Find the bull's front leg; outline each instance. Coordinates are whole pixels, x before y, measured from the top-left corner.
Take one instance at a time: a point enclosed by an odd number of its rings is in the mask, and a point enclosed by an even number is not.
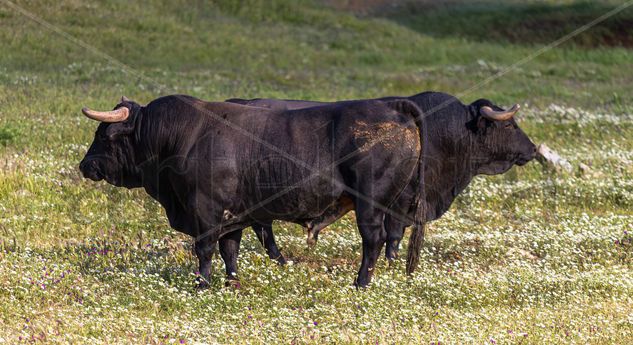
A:
[[[199,264],[198,288],[200,289],[208,287],[211,280],[212,256],[216,249],[218,240],[222,227],[222,212],[223,208],[217,203],[202,194],[194,193],[189,196],[189,202],[186,208],[190,212],[191,216],[189,223],[190,229],[189,233],[195,235],[195,243],[194,248]]]
[[[202,236],[196,240],[194,246],[194,250],[199,262],[199,272],[198,283],[197,288],[202,289],[206,288],[209,286],[213,253],[216,247],[216,242],[212,241],[211,236]]]
[[[220,254],[225,264],[226,276],[226,286],[230,286],[238,288],[240,287],[239,280],[237,276],[238,269],[237,266],[237,261],[239,253],[239,248],[242,235],[242,229],[241,229],[228,233],[219,239]]]
[[[404,231],[406,227],[405,223],[395,218],[399,215],[394,215],[386,214],[384,221],[384,226],[387,234],[385,255],[387,259],[390,263],[396,260],[398,256],[399,246],[404,234]]]

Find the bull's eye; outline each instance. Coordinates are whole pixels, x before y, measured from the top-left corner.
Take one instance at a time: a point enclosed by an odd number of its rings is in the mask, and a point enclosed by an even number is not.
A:
[[[514,128],[514,127],[512,123],[509,123],[505,124],[504,128],[506,129],[510,129]]]

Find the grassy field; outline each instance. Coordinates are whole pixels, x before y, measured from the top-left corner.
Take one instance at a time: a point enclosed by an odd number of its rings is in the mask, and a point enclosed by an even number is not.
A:
[[[559,37],[617,7],[622,2],[534,1],[448,1],[438,5],[424,0],[388,7],[381,0],[357,13],[358,5],[336,6],[315,1],[247,0],[242,7],[231,1],[62,1],[0,1],[0,343],[350,343],[618,343],[633,343],[633,50],[633,6],[573,39],[507,70]],[[570,161],[575,168],[571,174],[548,170],[534,162],[498,177],[477,177],[444,217],[430,225],[419,271],[407,279],[402,259],[391,267],[381,258],[372,287],[358,292],[351,284],[359,263],[361,243],[351,214],[324,231],[316,248],[308,250],[301,227],[285,223],[275,224],[279,245],[293,264],[281,268],[269,260],[253,234],[247,230],[240,257],[242,289],[224,288],[222,264],[216,256],[212,288],[201,292],[194,291],[195,259],[191,252],[191,239],[170,229],[161,207],[139,190],[130,191],[81,179],[77,166],[92,139],[96,124],[79,114],[82,106],[109,110],[123,94],[142,103],[168,93],[187,93],[210,101],[234,97],[274,97],[332,100],[414,94],[428,89],[449,92],[468,102],[484,97],[504,105],[522,103],[520,125],[536,143],[545,143]],[[592,171],[580,173],[578,163],[589,165]]]

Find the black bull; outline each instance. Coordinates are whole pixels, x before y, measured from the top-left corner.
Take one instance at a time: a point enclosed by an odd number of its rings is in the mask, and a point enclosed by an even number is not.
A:
[[[88,117],[101,121],[92,144],[79,167],[86,178],[129,188],[141,187],[164,207],[171,226],[196,238],[195,248],[201,276],[208,280],[212,253],[216,242],[220,242],[220,252],[229,272],[229,266],[236,261],[241,229],[255,223],[269,223],[276,219],[306,224],[347,199],[353,204],[363,245],[363,257],[356,284],[363,287],[369,283],[373,269],[387,235],[383,227],[384,216],[400,217],[389,209],[406,186],[415,185],[414,198],[423,198],[419,178],[422,174],[423,141],[425,136],[419,126],[422,115],[416,104],[407,100],[355,101],[297,110],[274,110],[228,103],[209,103],[187,96],[166,96],[143,106],[124,98],[111,112],[83,111]]]
[[[455,198],[477,174],[499,174],[505,172],[514,164],[522,165],[532,159],[536,149],[529,139],[518,127],[513,119],[498,121],[489,121],[481,116],[479,111],[482,106],[490,106],[496,110],[502,110],[485,100],[479,100],[470,105],[464,105],[451,95],[435,92],[425,92],[405,98],[389,97],[381,100],[407,99],[417,104],[424,113],[424,126],[428,136],[425,147],[424,178],[426,221],[431,221],[439,218],[447,211]],[[384,224],[387,235],[385,254],[388,260],[394,260],[397,256],[398,248],[406,227],[413,224],[415,208],[413,202],[416,192],[416,184],[410,183],[391,208],[400,217],[394,217],[394,213],[386,214]],[[329,212],[306,224],[309,244],[316,243],[319,231],[353,209],[354,205],[350,200],[343,200],[337,207],[331,208]],[[267,99],[230,99],[226,102],[230,102],[274,109],[299,109],[328,104],[323,102]],[[275,259],[284,265],[285,259],[277,247],[272,230],[272,223],[260,223],[251,225],[271,259]],[[415,268],[420,242],[424,236],[423,232],[414,234],[418,249],[411,245],[407,263],[409,272]],[[231,269],[227,274],[233,274],[237,268],[235,262],[226,268]]]

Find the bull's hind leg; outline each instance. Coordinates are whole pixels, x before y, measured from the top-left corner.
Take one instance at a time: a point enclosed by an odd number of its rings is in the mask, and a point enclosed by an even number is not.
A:
[[[363,249],[361,266],[355,284],[358,287],[365,287],[370,283],[376,263],[382,248],[385,243],[387,236],[383,223],[384,213],[362,202],[356,210],[358,227],[362,238]]]
[[[279,250],[276,243],[272,229],[272,223],[268,223],[264,224],[256,223],[251,226],[261,244],[265,247],[267,253],[270,259],[275,260],[281,265],[285,265],[286,261],[285,259]]]
[[[385,257],[391,262],[397,259],[398,255],[400,241],[402,240],[406,224],[396,219],[396,217],[392,215],[387,214],[385,217],[384,223],[387,235]]]
[[[354,201],[348,196],[343,196],[334,205],[329,208],[320,216],[306,223],[308,229],[307,236],[307,243],[310,247],[316,245],[320,231],[345,215],[345,214],[354,209]]]
[[[225,264],[226,274],[226,285],[229,286],[239,287],[239,280],[237,276],[237,262],[239,251],[239,247],[242,234],[242,229],[228,233],[219,239],[220,254]]]

